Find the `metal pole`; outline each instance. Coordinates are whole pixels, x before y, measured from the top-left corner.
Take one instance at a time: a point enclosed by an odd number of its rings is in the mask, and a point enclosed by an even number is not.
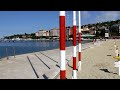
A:
[[[15,47],[13,47],[13,52],[14,50],[13,54],[14,52],[14,59],[15,57]]]
[[[79,34],[78,39],[78,70],[81,70],[81,15],[79,10],[78,13],[79,19],[78,17],[79,23],[79,30],[78,33],[79,31],[78,36]]]
[[[8,52],[6,47],[6,53],[7,61],[9,59],[8,56]]]
[[[73,68],[72,79],[77,79],[77,75],[76,66],[76,11],[73,11]]]
[[[60,79],[66,79],[66,66],[65,63],[66,65],[65,60],[65,45],[66,47],[65,42],[66,41],[65,38],[66,34],[64,33],[66,33],[65,26],[65,11],[60,11],[60,18],[59,16],[60,24],[59,22],[60,26],[59,25],[60,29],[60,56],[61,60],[60,73]]]

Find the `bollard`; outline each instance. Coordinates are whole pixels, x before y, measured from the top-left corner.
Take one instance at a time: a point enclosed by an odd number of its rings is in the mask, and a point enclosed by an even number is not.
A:
[[[114,42],[114,46],[116,44],[115,40]]]
[[[115,64],[115,67],[118,67],[118,75],[120,75],[120,58],[119,54],[117,54],[119,55],[112,58],[119,60],[113,64]]]
[[[116,50],[116,42],[114,42],[114,46]]]
[[[81,15],[79,10],[78,14],[79,18],[79,31],[78,36],[79,34],[78,39],[78,71],[81,70]]]
[[[118,46],[116,46],[115,52],[115,56],[118,56],[119,54],[118,50]]]
[[[118,67],[118,75],[120,75],[120,61],[116,61],[118,62],[115,62],[115,67]]]
[[[76,11],[73,11],[73,66],[72,79],[77,79],[77,75],[76,66]]]
[[[119,66],[118,69],[118,75],[120,75],[120,61],[118,61]]]

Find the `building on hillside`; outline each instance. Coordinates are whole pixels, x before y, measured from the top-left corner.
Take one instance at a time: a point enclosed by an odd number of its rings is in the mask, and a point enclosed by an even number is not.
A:
[[[39,31],[35,33],[35,36],[49,36],[49,31],[43,30],[39,30]]]
[[[25,34],[21,34],[21,37],[24,39],[31,38],[31,35],[30,34],[26,34],[25,36]]]
[[[81,30],[82,34],[90,34],[90,29],[87,28],[89,27],[83,27]]]
[[[68,26],[67,28],[66,26],[66,32],[67,36],[73,35],[73,27]],[[77,29],[76,33],[78,33],[78,26],[75,28]]]
[[[49,36],[49,31],[47,31],[45,32],[46,36]]]
[[[114,36],[120,36],[120,24],[115,24],[111,26],[110,31],[113,37]]]
[[[56,28],[52,28],[54,29],[49,30],[49,36],[55,37],[59,37],[60,35],[59,36],[60,30]]]
[[[37,32],[36,31],[35,36],[39,36],[39,32]]]

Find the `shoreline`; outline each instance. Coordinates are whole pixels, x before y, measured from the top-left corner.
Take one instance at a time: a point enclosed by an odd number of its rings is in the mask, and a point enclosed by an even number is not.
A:
[[[8,61],[6,58],[5,58],[0,61],[0,78],[11,79],[11,78],[14,79],[19,79],[17,78],[22,79],[55,79],[57,74],[58,75],[59,75],[60,69],[60,50],[58,49],[53,49],[55,50],[50,50],[38,52],[26,54],[18,55],[14,58],[14,56],[11,56]],[[72,46],[66,48],[66,64],[71,60],[73,52],[72,53],[73,49]],[[83,51],[87,49],[88,48],[95,46],[95,43],[94,45],[92,41],[91,43],[87,43],[82,46],[82,49]],[[36,77],[34,72],[35,71],[36,71],[39,77],[39,78]],[[33,68],[31,66],[29,62],[30,61],[33,67]],[[101,40],[100,42],[102,43]],[[32,69],[34,68],[34,70]]]
[[[46,51],[46,52],[52,50],[58,50],[60,48],[55,48],[57,49],[52,49],[39,51],[32,52],[28,53],[30,52],[22,54],[16,54],[15,56],[21,55],[31,54],[39,52],[43,52]],[[0,57],[0,61],[2,59],[8,58],[6,57]],[[83,43],[82,45],[88,44],[93,42],[87,42],[89,43]],[[69,46],[67,47],[66,48],[66,49],[71,47],[73,46]],[[7,57],[15,57],[13,56],[15,55],[12,55],[10,56]],[[78,46],[78,45],[77,44],[77,46]]]

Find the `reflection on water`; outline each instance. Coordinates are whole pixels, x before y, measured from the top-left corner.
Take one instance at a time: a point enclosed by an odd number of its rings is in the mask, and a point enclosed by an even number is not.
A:
[[[15,50],[15,54],[17,55],[22,54],[35,52],[49,50],[59,48],[59,41],[13,41],[15,42],[11,41],[8,41],[4,42],[0,42],[0,58],[6,57],[6,47],[8,52],[8,56],[13,56],[14,54],[14,48]],[[66,46],[69,47],[67,46],[72,46],[72,41],[66,41]],[[82,44],[87,43],[92,41],[82,41]]]

